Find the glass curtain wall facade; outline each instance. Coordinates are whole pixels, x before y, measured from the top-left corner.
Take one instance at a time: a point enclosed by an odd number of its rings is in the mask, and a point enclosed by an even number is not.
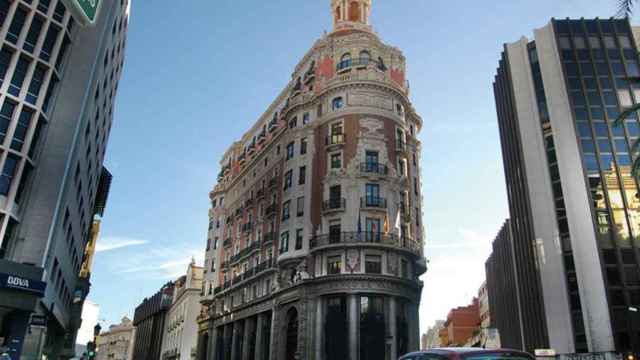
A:
[[[640,278],[638,252],[640,229],[640,200],[637,183],[631,176],[632,157],[629,148],[640,135],[640,127],[637,114],[629,115],[622,126],[614,126],[613,122],[623,110],[640,101],[640,84],[631,80],[640,76],[637,48],[629,22],[625,20],[559,20],[553,22],[575,124],[577,139],[581,153],[591,201],[591,210],[600,253],[603,276],[605,280],[616,348],[620,351],[640,350],[640,319],[630,315],[628,307],[640,305]],[[571,266],[572,262],[569,258],[565,263]],[[579,298],[574,300],[579,306]]]

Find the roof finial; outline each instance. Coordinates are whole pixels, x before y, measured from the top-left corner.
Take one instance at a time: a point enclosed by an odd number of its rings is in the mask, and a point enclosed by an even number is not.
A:
[[[331,4],[334,23],[334,31],[344,29],[355,28],[359,29],[368,28],[372,0],[331,0]]]

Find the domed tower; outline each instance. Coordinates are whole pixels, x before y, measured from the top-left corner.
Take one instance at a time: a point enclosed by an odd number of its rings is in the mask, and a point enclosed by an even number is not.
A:
[[[369,30],[369,18],[371,11],[371,6],[372,0],[331,0],[331,4],[334,21],[334,31],[337,31],[345,29],[356,29]]]
[[[334,30],[315,42],[293,70],[290,82],[246,133],[227,150],[221,162],[222,167],[212,199],[220,200],[209,216],[223,221],[212,222],[209,238],[220,238],[207,248],[207,269],[210,273],[202,302],[205,307],[199,320],[199,354],[206,354],[215,360],[235,359],[245,353],[249,359],[362,360],[394,359],[419,348],[418,308],[422,289],[421,275],[427,270],[423,250],[424,240],[420,167],[421,144],[417,136],[422,127],[422,120],[410,103],[405,57],[398,48],[383,43],[369,25],[372,0],[330,0]]]

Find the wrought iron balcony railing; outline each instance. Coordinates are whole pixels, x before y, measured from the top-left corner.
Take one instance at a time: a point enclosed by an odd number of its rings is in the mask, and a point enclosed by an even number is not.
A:
[[[386,176],[388,174],[388,170],[387,166],[379,163],[369,162],[364,162],[360,164],[360,172],[366,174],[374,174]]]
[[[331,198],[328,200],[324,201],[322,205],[323,205],[322,209],[326,212],[333,211],[338,211],[338,210],[342,211],[346,209],[346,199],[344,198]]]
[[[387,202],[385,198],[379,197],[366,196],[361,198],[361,208],[380,208],[384,209],[387,208]]]
[[[401,237],[394,234],[385,234],[378,232],[337,232],[317,236],[312,238],[310,244],[310,248],[313,249],[329,245],[352,244],[378,244],[399,247],[410,251],[416,254],[421,254],[420,245],[415,241],[407,237]]]

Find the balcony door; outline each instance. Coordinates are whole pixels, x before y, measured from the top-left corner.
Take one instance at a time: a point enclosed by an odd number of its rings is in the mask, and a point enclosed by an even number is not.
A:
[[[366,205],[369,206],[377,206],[380,204],[378,204],[380,200],[380,186],[377,184],[366,184]]]
[[[366,171],[369,172],[378,172],[378,166],[379,162],[378,153],[377,151],[366,151],[365,157]]]

